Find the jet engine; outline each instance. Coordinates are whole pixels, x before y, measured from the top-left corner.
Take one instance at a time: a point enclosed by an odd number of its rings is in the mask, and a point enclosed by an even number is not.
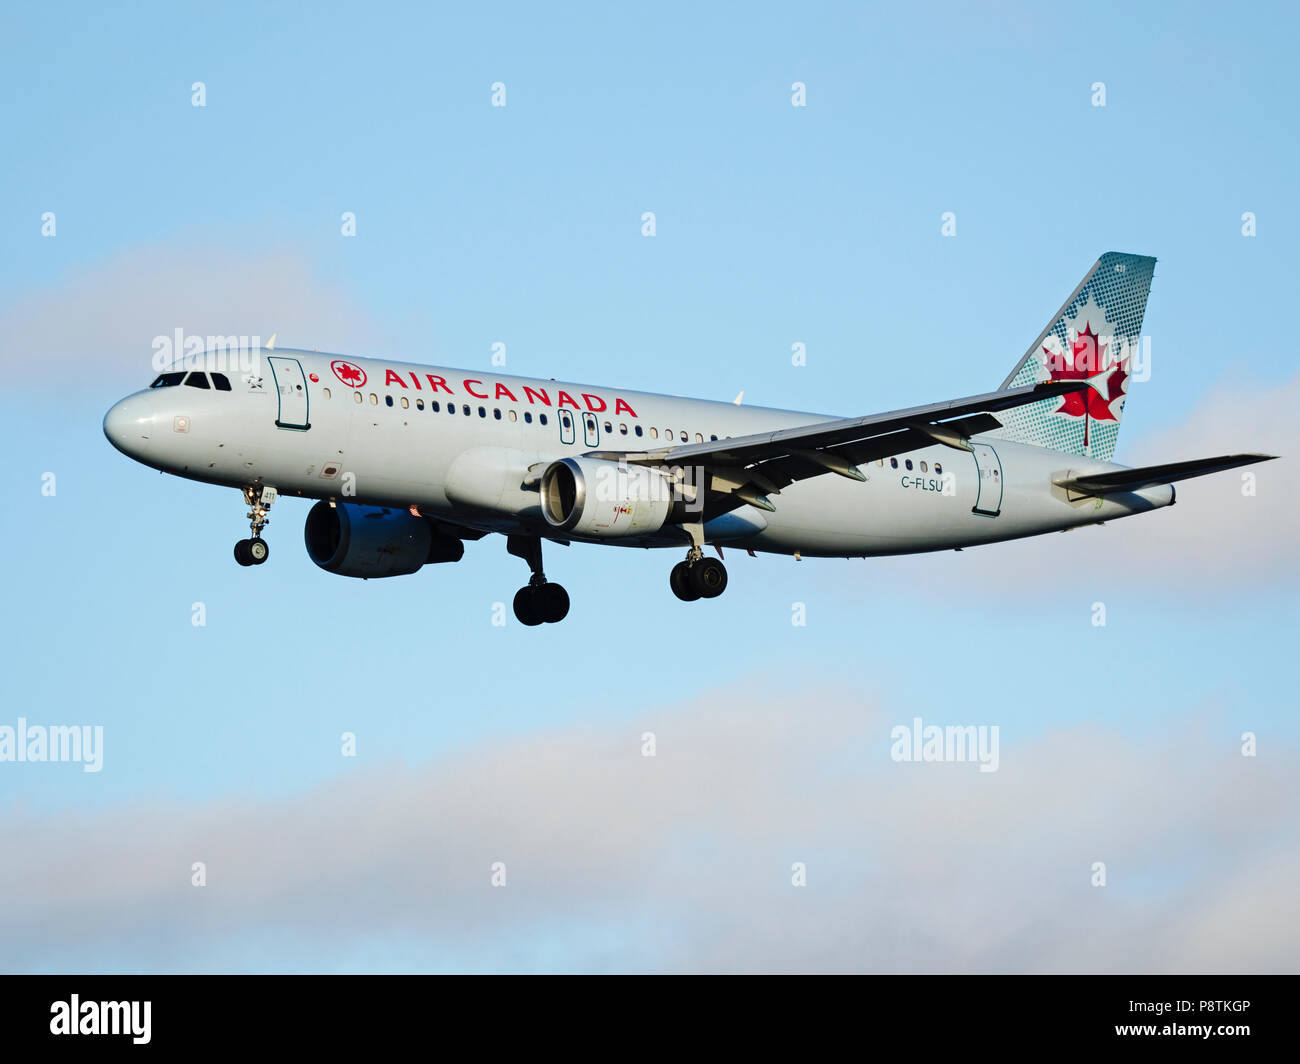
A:
[[[579,457],[556,460],[545,469],[540,480],[541,509],[547,522],[558,530],[597,538],[616,538],[657,533],[669,520],[675,503],[672,484],[656,469],[598,459]]]
[[[304,530],[306,549],[312,561],[326,571],[351,577],[375,578],[410,574],[430,563],[459,561],[465,551],[461,540],[438,534],[428,520],[400,509],[340,503],[334,506],[321,500],[308,513]]]

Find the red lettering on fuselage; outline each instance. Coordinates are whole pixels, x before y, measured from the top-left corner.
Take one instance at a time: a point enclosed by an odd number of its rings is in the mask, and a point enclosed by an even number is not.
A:
[[[492,398],[520,402],[512,390],[503,382],[494,382],[494,396],[478,391],[475,386],[486,387],[483,381],[478,379],[463,379],[462,384],[465,391],[476,398],[485,400]],[[385,386],[397,385],[405,389],[412,386],[417,390],[424,390],[418,373],[409,370],[410,385],[400,372],[385,367]],[[522,385],[523,400],[532,405],[539,403],[548,407],[552,406],[552,399],[547,389]],[[609,410],[608,401],[599,395],[584,392],[580,394],[588,412],[599,413]],[[454,391],[443,376],[425,372],[424,377],[431,391],[441,391],[454,396]],[[554,403],[556,407],[568,406],[581,412],[582,407],[567,391],[559,390]],[[633,418],[638,418],[637,414],[626,400],[615,397],[614,416],[624,413]]]

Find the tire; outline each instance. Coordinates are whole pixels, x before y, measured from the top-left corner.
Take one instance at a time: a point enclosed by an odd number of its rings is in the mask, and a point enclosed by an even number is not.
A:
[[[570,607],[570,600],[566,590],[558,583],[548,583],[536,589],[534,601],[538,613],[545,623],[557,623],[566,617]]]
[[[690,576],[690,568],[686,562],[680,562],[670,571],[670,586],[673,592],[680,600],[688,602],[696,600],[701,597],[699,591],[695,589]]]
[[[248,550],[248,540],[239,540],[234,547],[234,557],[240,566],[249,566],[254,564]]]
[[[689,579],[692,587],[701,598],[714,598],[722,594],[727,585],[728,578],[725,566],[718,559],[704,558],[690,568]]]
[[[537,608],[538,604],[537,597],[532,587],[527,586],[522,588],[516,593],[513,603],[514,612],[518,621],[523,625],[531,627],[543,623],[543,619],[539,614]]]
[[[263,564],[269,556],[269,544],[264,540],[260,538],[254,538],[246,542],[246,552],[252,564],[257,565]]]

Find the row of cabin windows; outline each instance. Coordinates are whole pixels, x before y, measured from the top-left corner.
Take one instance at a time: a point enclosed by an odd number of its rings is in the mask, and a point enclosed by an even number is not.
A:
[[[561,412],[560,417],[565,428],[570,427],[572,415],[567,412]],[[612,435],[614,431],[614,425],[609,421],[604,421],[603,426],[606,435]],[[674,430],[664,428],[663,436],[666,441],[672,441],[674,437]],[[654,439],[659,439],[659,430],[653,426],[648,429],[649,438]],[[621,422],[618,426],[619,435],[627,435],[629,431],[628,425]],[[634,434],[639,437],[644,435],[646,430],[640,425],[633,426]],[[682,442],[689,442],[690,436],[688,432],[683,430],[678,434]],[[704,435],[698,432],[694,436],[695,442],[704,442]],[[719,437],[715,434],[708,438],[712,441],[716,441]]]
[[[919,460],[919,471],[923,473],[929,472],[928,463],[924,460]],[[940,462],[934,462],[933,471],[936,475],[942,475],[942,466]],[[899,458],[890,458],[889,460],[891,469],[899,469]],[[904,466],[906,470],[911,471],[914,467],[912,459],[904,459]],[[879,467],[884,467],[884,459],[878,459],[876,463]]]
[[[186,373],[183,371],[162,373],[150,385],[151,389],[170,387],[181,385],[183,380],[184,385],[206,390],[213,388],[219,391],[232,391],[231,385],[228,377],[224,374],[215,372],[210,374],[196,371]]]
[[[617,430],[620,435],[628,435],[630,431],[639,438],[647,431],[640,425],[629,427],[627,423],[618,423]],[[566,411],[559,414],[562,424],[566,429],[572,427],[572,415]],[[439,413],[443,405],[437,400],[430,400],[427,407],[431,412]],[[410,397],[400,396],[397,401],[402,409],[410,409]],[[614,423],[605,420],[603,427],[606,435],[612,435],[615,430]],[[505,412],[505,417],[512,422],[518,421],[518,413],[512,409]],[[424,398],[415,398],[416,410],[426,410],[426,404]],[[365,400],[362,392],[354,391],[354,403],[361,405]],[[368,393],[370,405],[378,405],[379,399],[377,393]],[[663,433],[664,439],[670,441],[674,439],[674,430],[664,429]],[[689,442],[690,435],[683,429],[677,434],[682,442]],[[525,423],[533,423],[532,411],[525,411],[522,417]],[[394,397],[390,394],[384,396],[385,406],[394,407]],[[659,431],[655,426],[648,429],[650,438],[659,439]],[[501,408],[493,408],[493,415],[495,420],[502,420],[503,414]],[[470,404],[462,404],[462,410],[465,416],[473,416]],[[537,414],[537,420],[543,426],[549,422],[546,414]],[[481,418],[486,418],[488,409],[480,405],[476,410]],[[449,402],[445,404],[448,413],[456,414],[455,404]],[[331,390],[327,386],[321,390],[324,398],[331,399]],[[695,442],[704,442],[704,434],[698,432],[694,434]],[[719,437],[715,433],[708,438],[715,442]]]
[[[427,409],[434,413],[439,413],[445,407],[437,400],[430,400],[427,405]],[[411,405],[409,397],[400,395],[398,403],[402,409],[410,409]],[[518,421],[518,413],[514,410],[507,410],[504,415],[510,422]],[[426,401],[422,398],[415,398],[415,409],[422,411],[426,410]],[[447,401],[445,409],[448,414],[456,414],[456,404]],[[461,408],[464,416],[472,416],[473,410],[469,404],[463,404]],[[378,405],[379,399],[377,393],[368,393],[370,405]],[[492,412],[495,420],[503,420],[503,414],[501,408],[494,408]],[[363,392],[357,391],[354,394],[354,403],[360,404],[364,402]],[[395,403],[392,395],[384,395],[385,406],[394,407]],[[534,419],[531,411],[525,411],[523,417],[524,423],[532,423]],[[487,418],[487,408],[480,405],[477,409],[478,417]],[[543,426],[549,422],[546,414],[537,414],[537,420]],[[332,398],[329,387],[322,389],[324,399]]]

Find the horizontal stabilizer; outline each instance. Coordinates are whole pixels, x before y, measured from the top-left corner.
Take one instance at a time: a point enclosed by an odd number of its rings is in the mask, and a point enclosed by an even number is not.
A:
[[[1273,459],[1278,456],[1258,454],[1240,454],[1091,474],[1058,479],[1053,482],[1073,493],[1097,496],[1121,492],[1133,492],[1149,486],[1166,484]]]

